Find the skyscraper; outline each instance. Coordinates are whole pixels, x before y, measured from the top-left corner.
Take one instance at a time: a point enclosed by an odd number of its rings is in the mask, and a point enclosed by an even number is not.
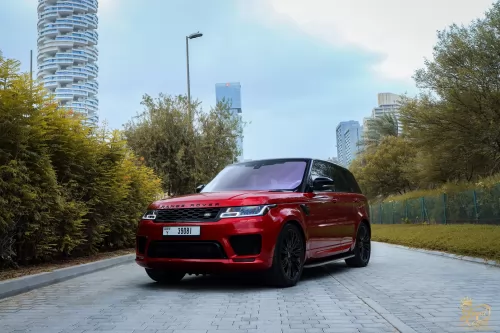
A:
[[[358,121],[351,120],[351,121],[340,122],[336,129],[337,147],[337,156],[339,164],[347,168],[355,158],[357,154],[360,149],[359,144],[362,139],[362,132],[363,130]]]
[[[53,93],[60,106],[85,115],[87,124],[96,124],[98,120],[98,84],[96,80],[98,73],[98,68],[96,64],[98,57],[98,52],[96,47],[98,40],[97,28],[98,24],[97,12],[98,8],[98,0],[38,0],[38,78],[42,80],[46,89]]]
[[[216,102],[224,101],[230,104],[230,111],[234,117],[238,119],[240,126],[242,125],[242,120],[241,97],[241,86],[239,82],[232,82],[228,83],[217,83],[215,87],[216,93]],[[237,141],[237,146],[240,151],[240,155],[238,157],[238,161],[243,161],[243,138],[244,137],[240,136]]]
[[[401,96],[391,93],[379,93],[377,97],[378,97],[378,107],[373,108],[372,113],[371,119],[376,119],[374,118],[380,117],[385,114],[393,114],[398,121],[398,131],[401,135],[402,128],[399,124],[399,114],[400,102]],[[364,121],[369,125],[369,118]]]

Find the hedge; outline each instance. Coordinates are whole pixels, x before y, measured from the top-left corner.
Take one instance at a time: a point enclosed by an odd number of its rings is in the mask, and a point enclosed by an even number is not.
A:
[[[29,76],[19,72],[19,62],[2,57],[0,52],[0,267],[13,266],[72,256],[82,256],[100,251],[134,247],[135,232],[140,216],[156,194],[162,192],[159,178],[136,157],[128,147],[120,131],[111,131],[104,127],[93,128],[83,125],[82,118],[65,109],[58,108],[52,99],[38,83],[32,83]]]

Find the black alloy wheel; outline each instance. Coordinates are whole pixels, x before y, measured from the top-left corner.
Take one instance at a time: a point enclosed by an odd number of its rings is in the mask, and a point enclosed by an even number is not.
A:
[[[354,251],[354,257],[345,260],[347,265],[353,267],[363,267],[367,266],[370,260],[371,254],[371,241],[370,232],[366,223],[361,223],[358,229]]]
[[[301,268],[302,260],[302,255],[303,249],[301,237],[295,229],[289,228],[286,232],[285,236],[282,240],[283,244],[280,251],[280,258],[281,266],[286,277],[291,280],[294,280],[300,272]]]
[[[273,266],[271,270],[271,278],[275,285],[282,287],[290,287],[296,285],[300,279],[303,269],[305,254],[305,250],[304,241],[301,233],[297,226],[291,224],[287,224],[283,228],[278,238],[273,259]]]

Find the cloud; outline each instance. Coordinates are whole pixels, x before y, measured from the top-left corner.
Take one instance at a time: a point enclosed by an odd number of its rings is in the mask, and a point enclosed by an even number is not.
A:
[[[281,24],[286,21],[292,22],[305,32],[335,46],[359,47],[360,49],[381,54],[383,58],[374,65],[373,70],[385,78],[409,80],[416,69],[423,65],[424,57],[431,58],[433,46],[436,42],[436,30],[442,30],[453,23],[468,23],[474,19],[482,16],[492,3],[492,0],[421,0],[417,1],[389,0],[352,0],[348,1],[334,0],[266,0],[253,3],[258,7],[247,11],[265,23]]]

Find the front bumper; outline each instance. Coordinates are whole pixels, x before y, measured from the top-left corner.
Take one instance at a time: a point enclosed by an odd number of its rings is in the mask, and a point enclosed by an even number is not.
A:
[[[222,219],[216,222],[203,222],[191,223],[187,222],[171,223],[159,223],[148,220],[141,220],[137,233],[136,258],[136,263],[144,268],[181,270],[187,273],[215,273],[225,271],[256,271],[271,268],[275,244],[280,228],[279,223],[269,214],[260,217]],[[163,230],[165,226],[181,227],[200,226],[200,236],[163,236]]]

